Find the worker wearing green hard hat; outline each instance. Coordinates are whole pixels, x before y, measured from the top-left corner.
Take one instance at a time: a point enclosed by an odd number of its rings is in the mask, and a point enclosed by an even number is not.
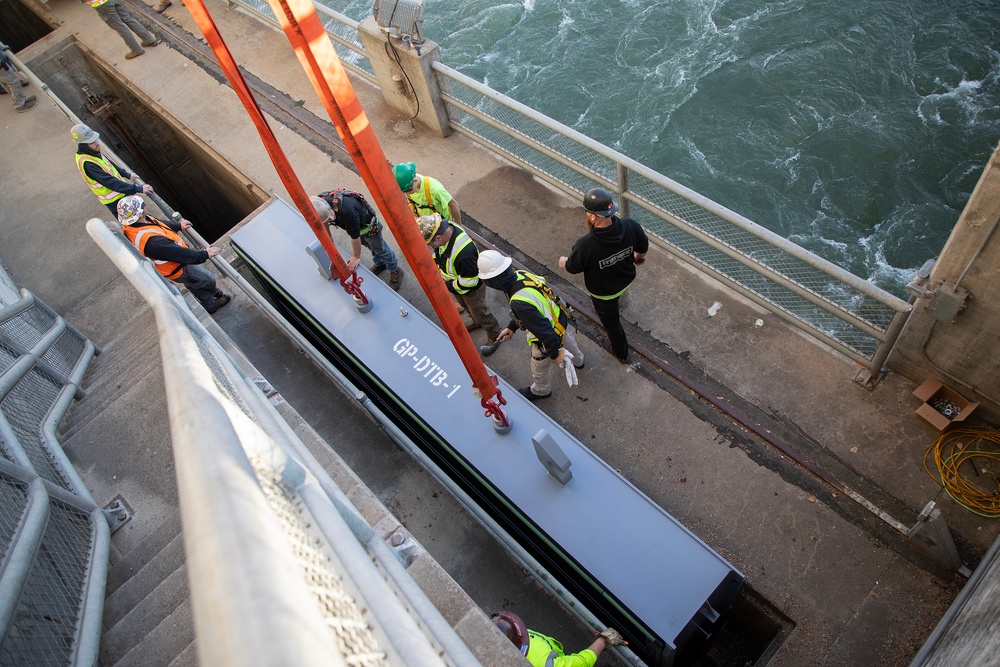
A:
[[[461,225],[461,212],[457,203],[440,182],[434,178],[417,173],[415,163],[410,162],[396,164],[392,170],[394,176],[401,190],[407,195],[408,203],[415,218],[423,216],[432,215],[436,212],[444,219]]]

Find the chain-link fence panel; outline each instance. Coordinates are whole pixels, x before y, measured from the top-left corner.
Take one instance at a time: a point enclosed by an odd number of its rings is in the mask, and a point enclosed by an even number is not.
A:
[[[43,540],[32,567],[15,616],[6,634],[0,653],[0,665],[22,665],[62,667],[70,663],[83,606],[83,596],[92,549],[94,532],[91,515],[50,497],[50,514]]]
[[[899,300],[887,293],[880,300],[877,287],[863,292],[823,268],[827,263],[803,249],[793,252],[770,241],[769,234],[755,234],[750,220],[741,225],[715,211],[723,207],[705,205],[687,197],[682,187],[670,188],[666,177],[653,179],[633,169],[626,158],[615,159],[613,150],[600,150],[568,128],[558,129],[559,124],[549,119],[541,121],[538,114],[494,92],[466,82],[464,76],[444,66],[435,66],[452,128],[469,135],[539,175],[581,195],[594,186],[609,187],[631,205],[628,213],[653,235],[705,270],[757,296],[777,312],[792,316],[820,337],[869,360],[874,357],[881,341],[864,328],[864,324],[884,334],[898,310]],[[826,302],[830,308],[819,307],[814,301]],[[710,243],[698,235],[710,237]]]
[[[70,491],[75,490],[52,455],[42,437],[42,425],[56,401],[63,386],[60,381],[36,367],[31,369],[11,390],[0,402],[0,409],[37,474],[56,485]],[[59,443],[51,443],[57,447]]]

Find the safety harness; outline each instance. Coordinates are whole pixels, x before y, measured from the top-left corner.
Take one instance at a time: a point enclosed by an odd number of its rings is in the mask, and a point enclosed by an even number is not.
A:
[[[427,214],[432,214],[438,212],[434,206],[430,189],[430,182],[428,178],[421,176],[421,180],[423,184],[423,193],[427,203],[422,205],[410,196],[407,197],[411,210],[416,217]],[[427,213],[423,213],[420,211],[427,211]]]
[[[546,284],[545,278],[525,271],[516,270],[515,274],[518,282],[523,286],[510,297],[511,302],[518,301],[532,305],[545,317],[549,320],[560,341],[564,339],[566,328],[560,321],[560,314],[565,311],[569,319],[569,309],[559,296]],[[523,324],[512,310],[511,314],[520,329],[525,329]],[[529,336],[529,344],[535,342],[537,338]]]
[[[332,219],[326,222],[327,226],[335,224],[338,218],[340,205],[343,197],[349,195],[356,199],[366,210],[371,216],[372,224],[360,230],[360,235],[365,236],[371,233],[378,233],[380,227],[375,209],[369,204],[362,193],[344,188],[339,188],[318,195],[329,204],[333,213]]]

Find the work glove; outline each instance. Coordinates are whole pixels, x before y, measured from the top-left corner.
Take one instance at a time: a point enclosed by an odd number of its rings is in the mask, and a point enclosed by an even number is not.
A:
[[[578,385],[578,378],[575,367],[572,363],[573,356],[568,350],[564,352],[564,360],[562,365],[564,366],[567,384],[571,387]]]
[[[607,646],[609,648],[620,645],[627,645],[627,643],[619,632],[613,628],[607,628],[600,632],[595,632],[595,636],[600,636],[604,638]]]

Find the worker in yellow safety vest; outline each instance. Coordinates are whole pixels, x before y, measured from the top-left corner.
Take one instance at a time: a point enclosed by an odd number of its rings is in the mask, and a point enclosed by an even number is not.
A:
[[[491,618],[498,629],[520,650],[522,654],[533,667],[593,667],[601,653],[606,649],[626,643],[619,632],[612,628],[608,628],[599,633],[595,632],[596,638],[588,648],[573,654],[566,654],[561,643],[554,639],[533,630],[527,629],[522,619],[512,612],[501,611],[492,614]]]
[[[448,289],[460,307],[468,312],[473,322],[465,325],[469,332],[481,328],[487,332],[487,342],[491,345],[496,341],[500,331],[499,324],[486,305],[484,289],[479,279],[478,259],[479,255],[478,247],[461,227],[442,218],[438,213],[417,218],[417,224],[423,238],[428,245]]]
[[[118,203],[123,197],[142,193],[149,194],[153,192],[153,187],[147,184],[140,186],[130,181],[134,175],[124,169],[120,169],[101,153],[100,134],[83,124],[76,124],[71,131],[72,136],[77,145],[76,164],[86,182],[97,197],[117,219],[118,215]]]
[[[212,245],[205,249],[191,249],[181,237],[178,232],[191,228],[191,223],[185,219],[168,223],[145,214],[145,203],[139,195],[130,195],[119,201],[119,219],[123,227],[123,232],[143,256],[151,260],[159,273],[166,278],[186,286],[211,315],[231,301],[229,296],[217,288],[215,277],[200,265],[221,251]]]
[[[568,327],[570,314],[541,276],[512,269],[512,259],[494,250],[485,250],[480,253],[478,261],[479,277],[487,287],[502,291],[509,298],[512,320],[498,335],[501,341],[510,339],[517,328],[527,330],[527,341],[531,347],[531,361],[532,385],[518,390],[524,397],[533,402],[551,396],[552,366],[565,363],[567,350],[571,356],[572,365],[576,368],[584,368],[584,356]]]
[[[401,190],[407,195],[407,201],[414,216],[418,218],[425,215],[439,214],[442,218],[460,225],[461,221],[461,212],[457,202],[437,179],[416,173],[416,168],[414,162],[397,164],[393,168],[393,173]]]

